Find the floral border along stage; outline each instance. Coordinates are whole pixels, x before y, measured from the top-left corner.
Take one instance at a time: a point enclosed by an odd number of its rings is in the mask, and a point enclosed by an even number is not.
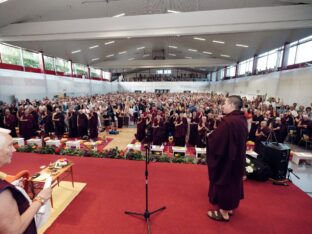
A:
[[[71,148],[51,146],[46,146],[40,147],[34,144],[31,144],[19,147],[17,144],[13,144],[17,152],[19,152],[45,154],[67,155],[70,156],[91,157],[102,158],[123,159],[132,160],[145,160],[145,155],[140,151],[130,150],[126,152],[117,148],[106,149],[102,150],[103,151],[91,149],[87,147],[83,149],[79,149],[72,147]],[[198,159],[191,157],[180,155],[176,155],[173,157],[169,157],[166,155],[160,156],[162,155],[152,154],[150,156],[150,161],[155,162],[179,163],[198,164],[206,164],[205,158],[200,158]]]

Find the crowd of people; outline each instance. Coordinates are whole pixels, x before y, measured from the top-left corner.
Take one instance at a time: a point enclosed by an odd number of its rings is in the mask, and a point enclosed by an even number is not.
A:
[[[155,145],[163,145],[172,135],[175,146],[183,146],[187,144],[191,146],[206,147],[206,135],[218,127],[222,118],[222,112],[221,107],[227,95],[212,93],[168,93],[164,94],[146,93],[116,93],[111,94],[83,97],[45,98],[41,100],[23,100],[10,104],[3,103],[0,107],[0,127],[10,129],[12,137],[21,136],[26,139],[36,136],[53,134],[60,138],[67,132],[70,138],[80,138],[87,137],[91,139],[96,139],[99,132],[119,128],[134,123],[137,127],[136,139],[140,141],[147,141]],[[249,139],[257,143],[267,139],[271,132],[274,132],[278,142],[284,142],[290,131],[295,134],[294,142],[299,143],[303,136],[311,138],[312,128],[312,117],[311,106],[299,106],[295,103],[291,105],[285,105],[279,99],[266,101],[263,97],[259,96],[252,99],[243,98],[243,110],[248,122],[249,134]]]
[[[205,78],[208,76],[205,74],[194,73],[190,73],[188,74],[179,74],[175,75],[171,74],[152,74],[148,75],[144,74],[139,74],[138,76],[134,77],[124,77],[122,81],[145,81],[149,82],[158,81],[206,81],[209,79]]]

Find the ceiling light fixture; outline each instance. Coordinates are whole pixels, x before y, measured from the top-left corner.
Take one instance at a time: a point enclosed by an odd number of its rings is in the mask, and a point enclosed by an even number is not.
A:
[[[167,47],[177,49],[179,47],[170,45]]]
[[[128,60],[130,61],[135,59],[134,56],[133,58],[129,58]]]
[[[167,13],[182,13],[179,11],[171,10],[167,10]]]
[[[8,1],[9,0],[0,0],[0,4]]]
[[[96,61],[100,59],[98,58],[93,58],[92,61]]]
[[[105,45],[107,45],[115,43],[115,41],[108,41],[110,42],[106,42]]]
[[[223,54],[220,54],[220,56],[228,58],[232,56],[229,55]]]
[[[212,42],[220,44],[225,44],[225,42],[223,41],[213,40]]]
[[[70,52],[73,54],[81,52],[81,50],[77,50],[75,51]]]
[[[168,54],[171,56],[176,56],[176,54],[170,53]]]
[[[194,40],[206,41],[206,39],[205,38],[197,37],[193,37]]]
[[[99,47],[99,45],[96,45],[89,47],[90,50],[95,48]]]
[[[192,59],[192,57],[185,56],[187,57],[184,58],[188,59]]]
[[[127,53],[127,51],[122,51],[117,54],[121,55]]]
[[[111,54],[106,56],[107,58],[115,56],[113,55],[115,54]]]
[[[197,52],[197,50],[193,49],[188,49],[188,51],[195,52]]]
[[[203,51],[204,54],[207,54],[212,55],[214,53],[207,51]]]
[[[141,57],[146,57],[150,56],[150,54],[145,54]]]
[[[137,50],[140,50],[145,49],[145,46],[141,47],[138,47]]]
[[[122,14],[118,14],[112,17],[116,18],[120,17],[125,16],[125,13],[120,13]]]
[[[237,47],[241,47],[248,48],[249,46],[248,45],[240,44],[236,44]]]

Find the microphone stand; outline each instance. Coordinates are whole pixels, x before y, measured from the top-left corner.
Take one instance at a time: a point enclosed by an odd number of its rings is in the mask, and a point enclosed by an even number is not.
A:
[[[130,211],[125,211],[125,214],[130,215],[143,216],[147,225],[147,233],[150,234],[150,216],[158,212],[162,211],[166,209],[166,207],[164,206],[160,208],[150,212],[148,208],[148,169],[149,157],[150,143],[149,143],[143,147],[145,147],[145,152],[146,156],[145,161],[145,197],[146,205],[145,212],[143,213],[134,212]]]

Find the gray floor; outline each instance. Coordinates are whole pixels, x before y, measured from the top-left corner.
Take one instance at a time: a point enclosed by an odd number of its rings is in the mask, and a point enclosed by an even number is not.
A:
[[[311,197],[312,197],[312,161],[306,162],[302,162],[298,165],[290,161],[289,164],[289,168],[292,168],[295,175],[294,176],[291,172],[290,174],[290,178],[294,184]],[[303,147],[300,147],[296,145],[290,144],[288,144],[293,152],[312,152],[312,150],[307,150]],[[295,174],[296,175],[301,179],[296,178]]]

